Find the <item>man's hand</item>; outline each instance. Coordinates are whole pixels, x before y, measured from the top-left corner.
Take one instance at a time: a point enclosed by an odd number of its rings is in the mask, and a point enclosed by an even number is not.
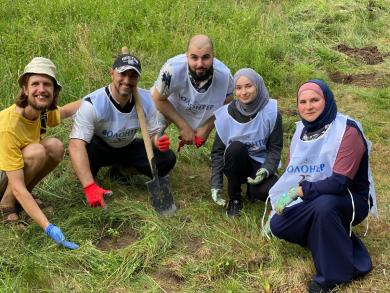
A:
[[[180,135],[178,138],[179,139],[177,152],[180,152],[181,148],[184,147],[185,144]]]
[[[255,185],[261,183],[264,179],[268,178],[269,174],[268,170],[267,170],[264,168],[260,168],[256,173],[256,177],[254,179],[250,177],[247,177],[247,182],[252,185]]]
[[[45,231],[45,234],[49,236],[51,239],[55,241],[57,245],[62,246],[69,249],[74,250],[79,248],[79,245],[76,244],[72,242],[66,240],[65,237],[60,228],[50,223],[49,224],[44,231]]]
[[[201,126],[194,131],[194,135],[203,140],[203,144],[208,138],[210,133],[214,127],[215,116],[212,116]]]
[[[192,128],[187,124],[185,126],[181,127],[180,128],[180,133],[179,131],[180,139],[180,140],[184,142],[184,144],[193,144],[194,142],[194,132]]]
[[[196,148],[199,148],[207,141],[203,139],[202,138],[195,135],[194,140]]]
[[[157,138],[157,136],[156,135],[155,144],[156,148],[160,149],[159,150],[159,151],[164,152],[169,151],[170,142],[169,137],[165,134],[163,134],[163,135]]]
[[[282,214],[286,206],[287,206],[294,201],[299,197],[298,192],[298,187],[294,187],[289,190],[289,191],[282,194],[278,199],[275,204],[275,210],[277,214]]]
[[[211,194],[212,198],[216,204],[221,206],[225,206],[226,202],[225,200],[220,197],[220,193],[221,191],[220,189],[212,188],[211,190]]]
[[[84,188],[84,192],[88,202],[91,207],[95,207],[100,205],[103,209],[107,206],[106,205],[103,198],[104,196],[108,196],[112,194],[112,190],[106,190],[100,187],[99,187],[95,182],[85,187]]]

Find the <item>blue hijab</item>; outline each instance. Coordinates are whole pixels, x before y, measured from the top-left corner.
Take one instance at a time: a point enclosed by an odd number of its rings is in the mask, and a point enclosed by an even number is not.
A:
[[[323,111],[315,121],[310,122],[302,118],[301,120],[305,127],[305,131],[309,132],[313,132],[318,130],[334,121],[336,117],[337,113],[337,106],[335,102],[333,93],[328,86],[324,81],[317,79],[313,79],[315,80],[310,80],[305,83],[309,82],[317,84],[321,89],[325,98],[325,106]]]

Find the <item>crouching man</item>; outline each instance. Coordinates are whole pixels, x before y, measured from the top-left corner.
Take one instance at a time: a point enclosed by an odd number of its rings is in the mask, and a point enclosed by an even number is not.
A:
[[[116,58],[110,72],[112,83],[87,95],[84,99],[74,118],[73,128],[70,135],[69,151],[73,167],[82,185],[87,201],[91,207],[101,206],[106,207],[104,196],[111,195],[112,191],[104,189],[96,184],[95,179],[101,167],[108,166],[116,166],[125,168],[132,167],[141,173],[151,178],[152,175],[143,140],[134,136],[140,127],[132,91],[138,91],[141,99],[149,135],[154,144],[154,156],[160,182],[168,182],[168,174],[177,161],[173,152],[169,149],[170,141],[166,134],[161,135],[162,129],[157,118],[157,113],[149,92],[137,87],[141,72],[141,65],[139,59],[129,54],[121,54]],[[157,212],[165,212],[171,215],[177,209],[169,192],[170,197],[165,204],[153,205]]]
[[[41,57],[36,57],[26,66],[23,73],[19,78],[19,83],[21,90],[13,105],[0,112],[0,135],[2,139],[0,146],[0,194],[1,198],[0,207],[2,222],[20,224],[17,210],[15,206],[17,201],[24,210],[45,232],[51,238],[58,244],[70,249],[75,249],[79,246],[66,240],[60,228],[50,223],[33,197],[31,192],[36,185],[59,164],[63,158],[64,150],[62,142],[55,138],[43,138],[47,127],[53,127],[58,125],[61,120],[74,114],[80,104],[79,100],[60,107],[56,106],[61,86],[56,77],[56,68],[51,60]]]

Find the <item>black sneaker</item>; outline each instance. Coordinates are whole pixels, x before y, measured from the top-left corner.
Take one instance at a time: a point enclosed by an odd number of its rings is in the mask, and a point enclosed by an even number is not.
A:
[[[335,292],[330,289],[326,287],[321,286],[320,284],[313,280],[311,280],[307,288],[309,293],[322,293]]]
[[[227,207],[226,214],[229,217],[238,217],[240,216],[240,212],[243,207],[242,202],[239,200],[229,200]]]
[[[127,176],[121,173],[119,167],[117,166],[112,166],[109,171],[109,177],[110,181],[115,181],[121,184],[127,184],[128,182],[129,181]]]

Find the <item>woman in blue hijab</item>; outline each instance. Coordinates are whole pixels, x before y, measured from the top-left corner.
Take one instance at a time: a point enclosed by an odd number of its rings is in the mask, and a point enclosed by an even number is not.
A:
[[[311,251],[316,270],[316,273],[308,285],[308,292],[329,292],[336,286],[368,273],[372,267],[371,259],[365,246],[352,232],[352,226],[360,223],[366,218],[370,210],[377,216],[375,193],[369,165],[370,142],[364,137],[360,124],[351,118],[338,112],[333,94],[325,82],[318,80],[311,80],[300,86],[297,96],[297,108],[302,121],[298,123],[291,142],[288,165],[284,173],[270,191],[270,198],[273,210],[269,228],[272,234],[287,241],[308,247]]]

